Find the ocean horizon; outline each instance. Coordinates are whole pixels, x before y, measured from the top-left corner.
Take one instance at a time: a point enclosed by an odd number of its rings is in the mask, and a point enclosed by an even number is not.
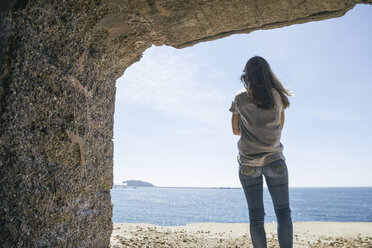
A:
[[[122,184],[114,184],[113,188],[121,187],[122,188],[169,188],[184,188],[207,189],[241,189],[241,187],[217,186],[155,186],[151,187],[137,186],[126,186]],[[288,187],[291,189],[300,188],[371,188],[372,190],[372,186],[310,186],[292,186]],[[267,190],[267,188],[264,184],[264,188],[266,188]]]
[[[113,223],[146,223],[167,226],[175,226],[203,222],[236,223],[245,223],[249,222],[247,205],[242,188],[227,187],[125,187],[116,184],[111,191],[112,201],[114,205],[113,212]],[[372,187],[290,187],[290,202],[292,213],[293,222],[322,221],[349,222],[372,222]],[[277,222],[268,190],[264,187],[265,222]]]

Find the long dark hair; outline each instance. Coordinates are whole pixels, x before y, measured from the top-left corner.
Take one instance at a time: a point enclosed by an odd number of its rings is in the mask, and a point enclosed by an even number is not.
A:
[[[258,107],[262,109],[272,109],[275,104],[274,97],[272,93],[272,87],[280,94],[280,96],[285,109],[290,105],[290,103],[287,97],[292,95],[290,91],[284,88],[280,82],[272,71],[267,61],[263,58],[259,56],[255,56],[250,58],[246,64],[244,69],[244,73],[240,78],[242,82],[243,82],[248,94],[253,101],[256,105]]]

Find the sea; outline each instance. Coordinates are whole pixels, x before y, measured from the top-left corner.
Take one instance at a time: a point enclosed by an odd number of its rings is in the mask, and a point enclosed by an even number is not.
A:
[[[238,223],[245,223],[249,222],[247,203],[242,188],[179,188],[157,187],[124,187],[115,185],[111,192],[113,206],[113,223],[147,223],[166,226],[175,226],[201,222]],[[292,212],[292,218],[294,222],[320,221],[339,222],[372,222],[372,187],[336,187],[332,188],[290,188],[290,204]],[[265,222],[276,222],[275,214],[267,188],[264,188]]]

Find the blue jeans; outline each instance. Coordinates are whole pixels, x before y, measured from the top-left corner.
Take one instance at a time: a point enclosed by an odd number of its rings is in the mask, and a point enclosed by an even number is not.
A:
[[[284,160],[278,160],[262,167],[255,167],[239,166],[239,178],[243,188],[248,205],[250,222],[250,232],[252,243],[254,248],[266,248],[267,246],[266,236],[264,226],[264,216],[265,216],[263,200],[263,174],[265,177],[266,183],[272,199],[278,224],[277,230],[279,243],[281,248],[293,248],[293,229],[291,216],[291,212],[289,204],[288,176],[288,172],[286,164]]]

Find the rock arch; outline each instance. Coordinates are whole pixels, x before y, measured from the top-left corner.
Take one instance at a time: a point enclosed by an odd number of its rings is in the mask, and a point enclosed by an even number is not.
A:
[[[4,0],[0,12],[0,155],[0,243],[5,247],[107,247],[112,229],[110,190],[112,186],[113,130],[113,120],[115,93],[115,81],[129,65],[139,60],[143,51],[153,44],[160,45],[164,44],[180,48],[238,33],[247,33],[259,29],[271,29],[293,24],[341,16],[358,3],[372,3],[372,0],[313,0],[303,1],[297,0],[265,1],[251,0],[222,1],[200,0],[193,1],[163,0],[120,0],[54,1]]]

